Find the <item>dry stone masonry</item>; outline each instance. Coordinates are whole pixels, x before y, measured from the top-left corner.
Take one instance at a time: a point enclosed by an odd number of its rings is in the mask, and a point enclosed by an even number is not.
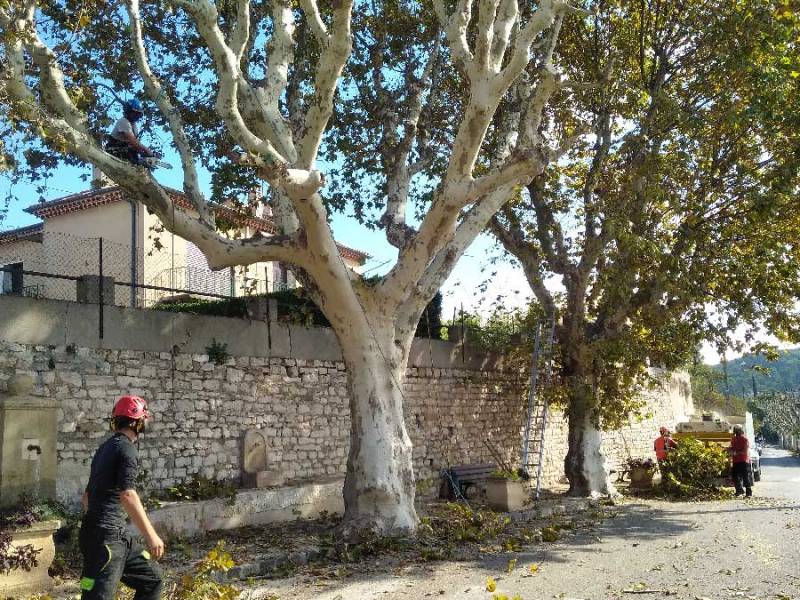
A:
[[[149,330],[125,340],[132,348],[110,348],[108,339],[94,339],[84,333],[81,344],[65,343],[81,325],[70,323],[68,310],[63,331],[36,331],[36,324],[55,321],[20,313],[18,321],[8,315],[23,309],[0,298],[0,395],[13,374],[28,374],[34,378],[34,395],[57,402],[58,496],[66,502],[76,502],[88,476],[90,459],[101,438],[108,434],[108,414],[116,397],[131,392],[148,398],[154,416],[139,451],[151,486],[163,488],[200,474],[211,478],[241,481],[250,486],[332,481],[344,478],[350,429],[345,366],[330,349],[330,330],[298,328],[289,332],[294,338],[291,353],[276,351],[277,328],[264,338],[262,356],[231,356],[217,365],[207,354],[180,350],[199,345],[208,319],[227,321],[215,329],[231,329],[231,339],[217,336],[217,342],[261,348],[236,332],[247,321],[181,315],[181,325],[188,333],[177,345],[175,332],[153,340],[151,331],[166,330],[156,322]],[[483,442],[488,441],[511,462],[518,460],[524,414],[526,374],[503,369],[495,359],[472,356],[451,344],[424,342],[415,347],[404,387],[406,420],[414,445],[414,462],[421,496],[437,493],[439,471],[447,465],[494,462]],[[659,424],[672,424],[692,409],[686,377],[673,375],[664,389],[653,391],[647,405],[652,417],[641,421],[632,418],[630,427],[606,435],[606,448],[612,468],[628,455],[649,457]],[[545,485],[560,480],[566,451],[566,422],[556,410],[546,432]],[[136,325],[133,320],[141,318],[163,319],[165,313],[115,308],[108,316],[107,330]],[[245,456],[245,433],[262,446],[255,455]],[[30,304],[45,302],[48,310],[75,303],[28,300]]]

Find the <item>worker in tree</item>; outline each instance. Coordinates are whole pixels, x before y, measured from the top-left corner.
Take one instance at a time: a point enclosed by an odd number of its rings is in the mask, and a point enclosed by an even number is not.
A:
[[[744,434],[744,430],[742,426],[737,424],[733,428],[733,436],[730,445],[727,450],[731,456],[732,464],[732,476],[734,483],[736,497],[745,494],[747,498],[752,496],[752,484],[749,454],[749,441]]]
[[[111,424],[113,435],[100,445],[92,460],[89,481],[82,499],[84,515],[80,531],[79,546],[84,559],[80,584],[83,600],[115,600],[119,581],[135,590],[135,600],[159,600],[163,586],[160,567],[155,561],[163,557],[165,546],[146,514],[134,484],[138,471],[138,440],[150,415],[145,400],[136,396],[124,396],[117,401],[112,411]],[[124,512],[145,538],[146,550],[130,533],[127,527]]]
[[[671,438],[671,436],[669,429],[663,425],[660,429],[660,436],[654,441],[654,448],[659,466],[666,458],[670,450],[678,446],[677,442]]]
[[[145,115],[140,100],[134,99],[123,103],[123,117],[116,122],[110,134],[106,136],[105,148],[107,152],[118,158],[140,165],[148,166],[142,161],[142,157],[152,157],[157,156],[154,152],[140,142],[138,138],[138,129],[136,123]]]

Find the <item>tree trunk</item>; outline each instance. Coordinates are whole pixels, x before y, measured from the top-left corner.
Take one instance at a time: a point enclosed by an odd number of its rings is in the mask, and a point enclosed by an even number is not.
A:
[[[565,472],[570,484],[568,496],[592,496],[616,493],[607,472],[601,444],[602,436],[597,424],[597,419],[592,400],[592,387],[588,384],[579,383],[573,386],[570,392],[568,416],[568,451],[565,461]]]
[[[360,532],[367,530],[384,535],[397,535],[412,532],[416,529],[418,518],[414,507],[415,485],[412,461],[412,444],[406,429],[403,413],[403,397],[401,389],[407,358],[397,360],[397,354],[407,357],[408,352],[397,352],[392,356],[389,343],[380,349],[377,342],[368,335],[343,341],[343,353],[348,375],[351,421],[350,445],[344,489],[345,516],[343,526],[343,535],[356,538]],[[398,363],[402,366],[391,366]]]

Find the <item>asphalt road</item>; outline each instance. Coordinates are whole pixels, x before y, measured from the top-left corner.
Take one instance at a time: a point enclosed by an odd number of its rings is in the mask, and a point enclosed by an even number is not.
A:
[[[761,457],[762,475],[762,480],[755,485],[754,493],[759,496],[780,497],[800,501],[800,460],[789,452],[782,449],[766,446]]]
[[[522,600],[589,600],[634,598],[696,600],[800,600],[800,572],[798,568],[800,541],[800,503],[755,497],[721,502],[693,503],[646,502],[615,507],[615,515],[596,527],[553,544],[538,545],[513,554],[485,555],[479,560],[412,565],[397,570],[376,564],[338,580],[324,580],[311,576],[300,576],[259,584],[248,590],[242,598],[293,600],[424,600],[429,597],[450,600],[492,600],[494,595],[486,590],[488,576],[496,581],[496,592],[510,599],[517,593]],[[516,566],[508,574],[509,560],[516,559]],[[537,567],[535,575],[530,573],[530,564]]]
[[[487,576],[496,580],[496,591],[510,599],[517,593],[522,600],[585,600],[646,598],[650,599],[717,600],[741,598],[747,600],[800,600],[800,462],[783,450],[765,449],[762,482],[755,485],[755,498],[701,503],[676,503],[656,501],[630,501],[609,509],[605,520],[552,544],[537,544],[517,553],[487,554],[475,561],[429,563],[393,568],[379,561],[334,582],[306,575],[254,585],[243,597],[322,600],[386,600],[440,598],[446,600],[492,600],[493,594],[486,590]],[[509,560],[517,559],[509,573]],[[536,565],[536,574],[531,574],[530,565]]]

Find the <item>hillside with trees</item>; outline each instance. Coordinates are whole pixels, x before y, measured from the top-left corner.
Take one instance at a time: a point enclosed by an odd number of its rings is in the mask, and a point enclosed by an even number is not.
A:
[[[781,352],[778,359],[771,361],[762,355],[747,355],[727,363],[727,370],[728,388],[731,395],[740,395],[752,396],[754,379],[757,393],[774,391],[780,392],[800,389],[800,347]],[[711,368],[720,375],[714,382],[715,387],[719,393],[725,394],[725,379],[724,375],[725,367],[722,363]]]

